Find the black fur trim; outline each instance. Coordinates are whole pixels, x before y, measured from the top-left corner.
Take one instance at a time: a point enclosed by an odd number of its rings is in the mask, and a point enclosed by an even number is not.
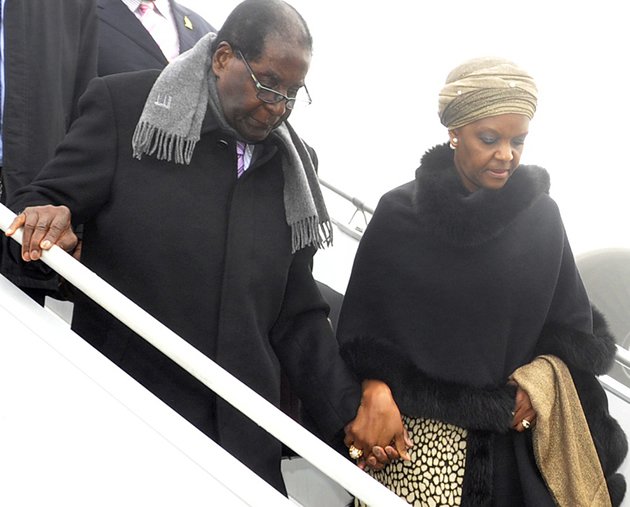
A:
[[[596,375],[605,374],[612,366],[616,351],[615,339],[610,332],[604,316],[597,309],[593,308],[593,334],[586,333],[559,325],[553,324],[546,325],[542,330],[536,351],[536,355],[547,354],[555,355],[561,359],[568,365]]]
[[[469,431],[466,440],[466,471],[464,477],[462,496],[462,507],[480,507],[489,506],[492,498],[493,478],[493,437],[491,433],[480,431]]]
[[[619,504],[625,491],[625,481],[624,477],[616,473],[628,453],[628,443],[627,438],[619,424],[610,414],[608,408],[608,400],[606,394],[596,378],[592,374],[573,368],[571,373],[576,388],[602,468],[603,473],[607,481],[611,499],[618,498],[619,502],[612,501],[614,506]]]
[[[432,378],[422,371],[407,358],[399,354],[388,343],[373,337],[364,337],[344,343],[341,347],[342,355],[352,370],[362,379],[380,379],[387,383],[392,391],[395,400],[403,413],[409,416],[431,418],[473,430],[483,430],[504,433],[509,430],[514,404],[515,388],[510,385],[495,387],[479,388]]]
[[[624,477],[620,474],[615,474],[607,480],[608,489],[611,499],[611,503],[613,507],[617,507],[621,505],[626,492],[627,485]]]
[[[426,152],[416,173],[416,185],[414,195],[414,201],[421,227],[431,234],[436,236],[451,244],[462,246],[479,245],[497,236],[524,210],[544,194],[548,194],[550,185],[549,175],[546,170],[537,166],[519,166],[501,190],[480,189],[471,194],[463,186],[454,164],[453,152],[446,143],[434,147]]]

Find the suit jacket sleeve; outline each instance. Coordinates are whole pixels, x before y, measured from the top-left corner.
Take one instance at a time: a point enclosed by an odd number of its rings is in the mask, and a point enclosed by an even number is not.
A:
[[[5,101],[3,111],[3,177],[6,199],[10,199],[19,188],[31,182],[44,165],[54,156],[55,149],[66,133],[72,121],[78,115],[77,100],[86,89],[89,80],[96,76],[96,22],[94,0],[52,0],[44,2],[32,0],[8,0],[5,5],[5,47],[4,51],[5,89]]]

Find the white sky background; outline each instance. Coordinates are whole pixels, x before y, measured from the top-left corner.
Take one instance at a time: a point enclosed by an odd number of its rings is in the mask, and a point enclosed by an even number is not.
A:
[[[532,122],[522,161],[547,167],[552,177],[551,194],[559,204],[575,254],[603,247],[630,247],[630,201],[627,188],[630,181],[629,141],[626,125],[630,116],[630,80],[628,51],[630,47],[630,5],[626,0],[564,1],[459,0],[424,2],[405,0],[378,2],[292,0],[293,4],[308,22],[314,39],[314,55],[307,83],[314,101],[309,108],[293,113],[292,121],[304,139],[318,151],[321,178],[374,207],[384,192],[413,178],[420,157],[430,146],[447,140],[447,134],[437,118],[437,95],[449,70],[468,58],[486,55],[509,57],[533,74],[539,87],[538,113]],[[180,0],[218,28],[238,1]]]

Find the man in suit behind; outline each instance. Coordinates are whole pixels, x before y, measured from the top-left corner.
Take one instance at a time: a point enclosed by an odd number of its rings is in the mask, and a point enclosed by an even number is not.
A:
[[[206,33],[217,31],[198,14],[172,0],[97,0],[97,13],[99,20],[99,38],[98,75],[103,76],[123,72],[150,69],[163,69],[172,58],[189,49]],[[155,18],[162,22],[151,34],[142,19],[145,16]]]
[[[0,202],[8,202],[20,188],[30,183],[49,159],[53,157],[57,144],[62,140],[71,123],[78,115],[78,100],[92,78],[96,76],[97,50],[95,0],[1,0],[0,38],[3,42],[0,54],[2,112],[0,123]],[[58,278],[39,280],[39,270],[25,270],[2,254],[0,272],[43,305],[45,295],[57,291]]]

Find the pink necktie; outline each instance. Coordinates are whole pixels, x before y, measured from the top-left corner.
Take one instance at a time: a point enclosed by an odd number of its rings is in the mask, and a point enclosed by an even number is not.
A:
[[[158,45],[169,62],[178,56],[179,52],[179,42],[176,33],[169,20],[157,10],[153,0],[140,3],[137,9],[140,21],[147,30]]]
[[[245,162],[244,157],[245,149],[245,145],[243,142],[237,141],[236,145],[237,159],[237,177],[240,178],[245,170]]]
[[[152,10],[154,9],[154,5],[153,1],[149,1],[151,2],[144,2],[139,5],[138,9],[142,17],[143,16],[144,16],[148,10]]]

